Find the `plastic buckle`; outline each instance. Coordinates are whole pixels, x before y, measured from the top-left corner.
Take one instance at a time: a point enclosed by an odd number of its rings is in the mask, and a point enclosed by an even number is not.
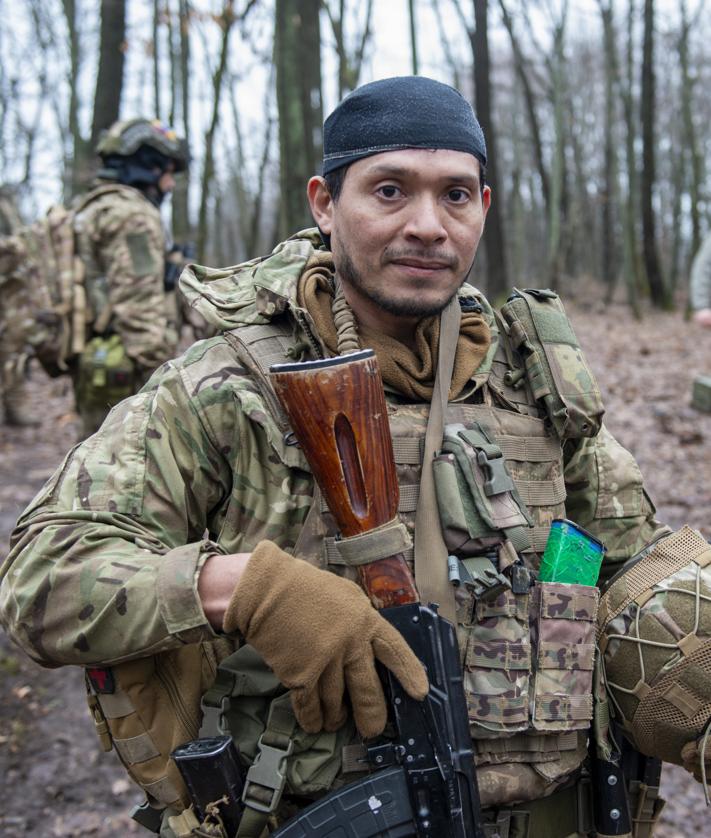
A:
[[[222,696],[219,706],[206,701],[206,695],[201,702],[202,720],[200,736],[214,736],[226,733],[223,723],[224,717],[229,710],[230,700],[230,696]]]
[[[489,479],[484,482],[484,491],[487,497],[507,492],[512,491],[514,487],[513,481],[506,470],[504,459],[500,451],[493,459],[490,459],[487,451],[477,448],[477,463],[485,469]]]
[[[286,780],[286,773],[285,766],[286,760],[293,750],[293,742],[289,741],[286,750],[263,744],[263,734],[258,741],[258,751],[254,762],[247,773],[242,796],[243,803],[251,808],[271,815],[279,804]],[[272,792],[269,803],[262,802],[258,797],[250,796],[251,785],[256,785]]]

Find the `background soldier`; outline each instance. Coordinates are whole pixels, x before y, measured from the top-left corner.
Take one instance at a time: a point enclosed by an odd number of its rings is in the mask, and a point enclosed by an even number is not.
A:
[[[140,388],[154,370],[175,353],[178,337],[175,295],[165,290],[165,237],[159,209],[162,199],[174,188],[174,175],[186,169],[188,162],[186,146],[172,130],[155,121],[135,119],[115,123],[101,138],[96,149],[103,163],[93,190],[82,200],[75,219],[76,248],[85,272],[87,315],[86,349],[72,370],[77,404],[85,436],[98,428],[112,405]]]
[[[32,301],[26,298],[29,289],[23,288],[5,273],[2,258],[0,259],[0,384],[6,424],[14,426],[31,426],[39,424],[38,420],[29,407],[27,368],[31,354],[28,350],[25,334],[27,311],[32,309]],[[13,191],[3,186],[0,190],[0,236],[11,236],[24,225],[18,212]]]
[[[226,724],[248,762],[261,750],[265,731],[287,766],[264,783],[284,794],[267,814],[246,795],[251,827],[284,816],[359,768],[346,749],[384,730],[387,706],[373,665],[377,659],[393,670],[411,696],[422,698],[428,688],[420,665],[351,579],[356,577],[298,446],[291,445],[263,370],[277,360],[336,356],[360,347],[374,348],[386,389],[401,492],[400,521],[414,549],[415,574],[422,598],[440,602],[444,613],[458,623],[468,707],[483,808],[491,833],[546,838],[591,833],[587,760],[593,705],[596,587],[577,592],[575,600],[542,594],[535,575],[553,518],[569,517],[607,544],[603,578],[668,531],[656,521],[636,463],[601,424],[601,398],[557,296],[551,292],[517,293],[498,315],[480,292],[466,283],[490,203],[484,137],[469,104],[453,88],[419,76],[368,83],[347,97],[324,124],[324,176],[310,179],[307,193],[319,230],[304,231],[278,246],[268,258],[221,271],[194,266],[182,279],[192,303],[222,334],[193,347],[154,376],[151,387],[117,407],[91,442],[76,448],[18,521],[0,590],[3,623],[28,654],[44,665],[72,664],[89,667],[90,704],[103,744],[115,747],[157,815],[150,826],[164,835],[188,835],[187,794],[169,754],[178,744]],[[455,352],[452,376],[436,385],[449,396],[439,448],[448,453],[435,501],[419,487],[422,473],[434,467],[421,459],[440,353],[445,342]],[[432,593],[418,522],[422,510],[439,513],[446,547],[465,569],[462,587]],[[660,810],[651,773],[636,807],[635,835],[649,835]],[[478,469],[487,467],[502,478],[488,495]],[[202,715],[201,698],[217,712]],[[251,658],[239,657],[244,639]]]

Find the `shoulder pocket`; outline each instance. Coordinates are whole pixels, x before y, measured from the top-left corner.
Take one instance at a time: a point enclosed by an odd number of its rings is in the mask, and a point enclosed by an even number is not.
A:
[[[509,328],[509,335],[514,347],[524,359],[527,377],[534,396],[541,403],[560,438],[565,439],[595,436],[600,429],[604,410],[598,385],[585,359],[569,319],[557,294],[547,290],[514,290],[514,294],[502,308],[501,313]]]

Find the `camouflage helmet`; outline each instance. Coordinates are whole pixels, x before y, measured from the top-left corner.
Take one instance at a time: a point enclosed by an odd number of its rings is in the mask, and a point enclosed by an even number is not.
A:
[[[601,599],[598,620],[598,638],[611,712],[639,751],[646,755],[689,767],[682,750],[689,752],[690,743],[698,744],[711,718],[711,547],[699,533],[686,526],[677,532],[662,539],[631,560],[610,580]]]
[[[114,157],[131,157],[143,146],[153,149],[174,162],[176,172],[186,170],[189,160],[186,142],[178,136],[174,130],[157,120],[150,120],[142,118],[117,121],[110,128],[103,132],[96,147],[97,154],[103,159]]]

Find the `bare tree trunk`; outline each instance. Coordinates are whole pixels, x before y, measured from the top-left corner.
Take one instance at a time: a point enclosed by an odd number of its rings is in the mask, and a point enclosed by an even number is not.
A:
[[[125,0],[101,0],[101,15],[99,63],[94,100],[94,107],[90,141],[93,148],[98,140],[101,131],[107,128],[119,118],[123,79],[124,61],[126,4]]]
[[[190,4],[185,0],[179,0],[178,44],[172,46],[174,53],[174,62],[178,68],[177,74],[181,106],[182,133],[189,147],[190,143],[189,99],[190,95]],[[189,219],[189,178],[185,175],[177,179],[172,199],[172,210],[173,230],[177,241],[186,242],[190,240],[193,234]],[[172,111],[176,110],[175,102],[178,97],[176,90],[173,97]]]
[[[553,100],[554,104],[554,125],[555,145],[552,165],[551,190],[549,214],[549,246],[548,269],[550,285],[554,289],[558,288],[562,264],[561,230],[562,224],[565,168],[564,147],[564,72],[565,63],[564,50],[565,29],[567,16],[567,0],[562,7],[560,20],[555,24],[552,66]]]
[[[474,0],[475,30],[470,36],[474,59],[474,78],[477,115],[486,136],[487,148],[487,179],[492,186],[493,200],[488,214],[483,237],[486,255],[487,277],[487,293],[494,300],[503,296],[509,291],[509,283],[501,211],[503,194],[497,201],[496,189],[499,185],[496,151],[497,141],[495,126],[492,115],[490,91],[491,86],[488,41],[488,0]]]
[[[78,83],[81,60],[79,38],[76,23],[76,0],[62,0],[63,9],[67,26],[70,63],[69,76],[68,126],[71,139],[72,152],[65,175],[64,194],[64,202],[69,202],[73,196],[82,190],[88,180],[87,173],[87,163],[88,151],[87,144],[81,134],[78,115],[79,109]]]
[[[611,0],[606,4],[599,0],[600,9],[603,26],[603,42],[605,61],[605,99],[604,182],[602,195],[601,244],[601,273],[603,280],[607,285],[607,303],[611,302],[617,282],[617,249],[615,212],[618,207],[619,193],[616,124],[616,97],[615,90],[617,82],[618,66],[616,51],[613,12]]]
[[[412,75],[419,75],[419,67],[417,45],[417,30],[415,6],[415,0],[408,0],[410,35],[411,48],[412,66]]]
[[[684,131],[683,147],[688,153],[690,160],[690,168],[689,191],[691,207],[692,237],[690,259],[695,255],[701,245],[700,200],[701,185],[703,181],[703,159],[700,153],[696,129],[693,116],[693,91],[694,84],[689,65],[689,31],[697,21],[689,21],[686,0],[680,2],[681,20],[681,30],[679,40],[679,54],[681,69],[681,100]],[[697,14],[703,9],[700,4]],[[677,229],[677,236],[681,233]]]
[[[363,27],[359,38],[359,42],[353,54],[349,54],[345,39],[345,25],[346,5],[345,0],[338,0],[338,14],[333,13],[332,4],[324,0],[323,5],[331,24],[338,58],[338,99],[342,99],[346,93],[352,90],[357,86],[361,71],[365,50],[372,33],[371,24],[373,0],[367,0]]]
[[[641,116],[643,147],[643,160],[641,186],[644,261],[648,279],[651,301],[656,307],[665,308],[671,307],[670,296],[661,269],[657,248],[655,212],[653,202],[653,195],[656,175],[654,137],[655,103],[654,36],[654,0],[644,0],[644,30],[641,93]]]
[[[198,218],[197,243],[197,255],[199,260],[204,260],[206,255],[209,199],[214,172],[214,141],[219,119],[219,114],[222,84],[226,68],[230,33],[236,18],[234,13],[232,0],[228,0],[218,20],[223,32],[219,62],[213,74],[212,83],[213,95],[211,120],[205,136],[204,151],[205,156],[201,180],[201,191]]]
[[[536,109],[535,98],[530,79],[531,74],[513,26],[513,22],[505,4],[504,0],[500,0],[500,6],[504,23],[510,38],[517,76],[522,87],[530,129],[534,155],[540,179],[546,210],[549,211],[550,197],[549,175],[544,160],[540,126]]]
[[[322,153],[322,119],[319,0],[276,0],[275,52],[277,100],[279,119],[281,201],[280,224],[280,235],[284,237],[312,223],[305,192],[307,179],[319,169]]]
[[[160,51],[159,36],[160,28],[161,0],[154,0],[153,10],[152,31],[153,44],[152,45],[154,94],[154,109],[155,117],[160,119],[162,115],[161,106],[161,89],[160,66]]]

